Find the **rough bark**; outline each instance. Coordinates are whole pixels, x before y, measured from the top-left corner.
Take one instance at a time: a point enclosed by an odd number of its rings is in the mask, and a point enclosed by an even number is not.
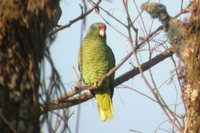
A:
[[[52,15],[53,10],[57,7],[59,1],[38,0],[0,0],[0,132],[3,133],[17,132],[22,133],[36,133],[40,132],[39,113],[38,90],[39,86],[40,72],[40,62],[43,57],[45,49],[45,40],[47,33],[54,24]]]
[[[186,117],[184,133],[200,133],[200,15],[199,17],[200,11],[200,1],[198,0],[194,0],[190,9],[192,15],[191,18],[190,22],[185,33],[185,44],[183,52],[182,51],[181,56],[186,66],[186,85],[185,89],[183,93],[184,102],[186,106]]]

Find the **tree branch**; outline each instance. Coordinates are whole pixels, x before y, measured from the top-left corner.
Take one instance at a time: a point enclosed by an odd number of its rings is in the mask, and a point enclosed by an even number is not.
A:
[[[142,70],[145,71],[154,66],[165,59],[173,55],[173,53],[174,53],[172,49],[170,49],[172,48],[168,49],[162,53],[156,56],[147,62],[143,63],[141,66]],[[127,72],[115,79],[114,86],[115,87],[127,81],[131,78],[132,78],[140,73],[139,70],[138,66],[137,68],[131,70]]]
[[[41,105],[41,114],[46,113],[46,112],[58,109],[68,108],[75,105],[79,104],[88,100],[92,98],[93,98],[92,94],[88,92],[89,93],[80,94],[79,96],[73,97],[68,97],[73,95],[70,94],[74,92],[70,92],[66,94],[57,99],[45,104],[46,105]],[[170,48],[171,49],[168,49],[162,53],[156,56],[150,60],[145,63],[142,64],[141,67],[143,71],[145,71],[159,63],[165,59],[173,55],[174,51]],[[114,87],[115,87],[127,81],[137,75],[140,74],[139,69],[138,67],[127,72],[115,79],[114,83]]]

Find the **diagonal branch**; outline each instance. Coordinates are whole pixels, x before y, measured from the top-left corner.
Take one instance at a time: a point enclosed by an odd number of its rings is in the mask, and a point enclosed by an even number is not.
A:
[[[66,94],[57,99],[50,102],[45,105],[41,105],[41,114],[46,113],[46,112],[58,109],[68,108],[84,102],[92,98],[93,98],[92,94],[88,92],[89,93],[84,93],[78,96],[69,98],[69,95]],[[161,62],[167,58],[173,55],[174,51],[170,48],[171,49],[168,49],[162,53],[156,56],[150,60],[145,63],[142,64],[141,67],[143,71],[145,71],[152,67]],[[139,74],[140,74],[139,68],[137,67],[127,72],[115,79],[114,86],[115,87],[125,82]]]
[[[142,70],[145,71],[159,63],[169,57],[173,55],[174,53],[172,49],[170,49],[172,48],[168,49],[162,53],[156,56],[150,60],[146,62],[141,65]],[[114,86],[115,87],[127,81],[140,73],[139,70],[138,66],[137,68],[135,68],[127,72],[115,79]]]

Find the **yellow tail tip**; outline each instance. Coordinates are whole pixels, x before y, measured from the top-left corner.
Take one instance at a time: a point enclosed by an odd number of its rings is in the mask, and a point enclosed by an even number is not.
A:
[[[103,121],[107,121],[112,119],[113,117],[114,112],[113,109],[111,97],[109,91],[109,89],[107,93],[106,92],[102,94],[103,93],[96,93],[95,96],[97,101],[98,109],[98,114],[101,120]]]
[[[112,119],[113,117],[113,109],[105,110],[101,110],[101,107],[99,110],[99,116],[101,120],[105,122],[106,121],[108,121]],[[112,107],[111,106],[111,108],[112,108]]]
[[[98,112],[99,116],[102,121],[107,121],[112,119],[114,114],[112,103],[112,101],[110,100],[108,100],[107,103],[101,104],[103,103],[99,104],[98,102]]]

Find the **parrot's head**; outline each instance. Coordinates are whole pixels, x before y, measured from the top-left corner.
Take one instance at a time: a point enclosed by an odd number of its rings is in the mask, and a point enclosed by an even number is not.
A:
[[[105,39],[106,37],[106,32],[105,34],[106,29],[106,25],[103,23],[95,23],[91,25],[88,31],[87,36],[93,37],[97,38],[95,37],[101,37],[99,38]]]

